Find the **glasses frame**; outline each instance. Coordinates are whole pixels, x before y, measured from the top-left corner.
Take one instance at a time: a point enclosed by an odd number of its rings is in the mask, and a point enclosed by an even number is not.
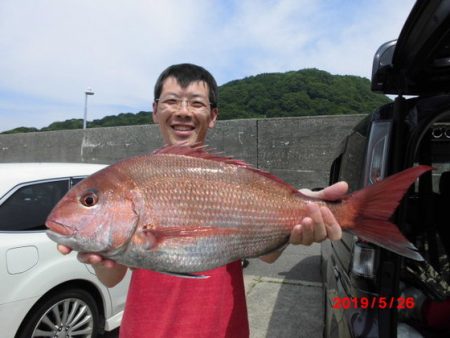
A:
[[[167,100],[164,97],[163,99],[159,98],[155,99],[155,102],[158,103],[165,105],[164,108],[174,109],[179,111],[182,107],[183,102],[186,102],[186,107],[193,110],[198,111],[200,111],[209,107],[209,109],[214,108],[214,106],[208,99],[208,103],[204,106],[200,107],[196,107],[191,103],[197,98],[188,99],[190,98],[183,98],[169,97],[171,98],[167,98],[168,102],[172,100],[177,102],[178,103],[172,105],[161,100]]]

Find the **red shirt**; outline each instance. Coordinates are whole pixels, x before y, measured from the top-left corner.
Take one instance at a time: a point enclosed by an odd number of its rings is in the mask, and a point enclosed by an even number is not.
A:
[[[191,279],[171,276],[147,270],[138,269],[133,271],[124,314],[120,330],[120,338],[174,337],[218,338],[222,337],[243,338],[249,337],[249,332],[244,285],[241,262],[237,261],[224,266],[201,273],[210,277],[206,279]]]

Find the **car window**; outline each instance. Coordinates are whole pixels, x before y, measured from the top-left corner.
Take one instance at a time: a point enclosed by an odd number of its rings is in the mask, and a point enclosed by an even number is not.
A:
[[[54,206],[64,195],[68,189],[69,180],[67,180],[39,183],[28,185],[20,188],[9,197],[0,207],[0,231],[24,231],[45,229],[45,221],[47,216]]]
[[[72,187],[84,179],[85,177],[76,177],[71,178],[71,187]]]

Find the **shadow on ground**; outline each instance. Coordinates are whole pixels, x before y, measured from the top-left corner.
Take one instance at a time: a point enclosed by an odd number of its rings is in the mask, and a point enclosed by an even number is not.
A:
[[[284,279],[280,286],[269,323],[266,337],[317,337],[321,335],[323,324],[322,291],[322,287],[320,273],[320,256],[311,256],[303,259],[290,270],[286,272],[279,273]]]

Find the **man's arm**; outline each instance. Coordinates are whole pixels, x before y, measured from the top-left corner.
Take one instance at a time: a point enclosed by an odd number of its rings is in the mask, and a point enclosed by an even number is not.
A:
[[[342,236],[342,231],[340,226],[331,211],[326,207],[320,207],[314,204],[307,205],[309,217],[305,217],[300,224],[296,225],[293,229],[290,236],[289,243],[296,245],[300,244],[305,245],[310,245],[315,242],[320,242],[326,239],[335,240],[339,240]],[[330,201],[339,200],[344,196],[348,189],[348,184],[345,182],[340,182],[316,192],[306,189],[299,190],[301,193],[307,196]],[[284,248],[260,257],[261,260],[268,263],[273,263],[281,254]]]

